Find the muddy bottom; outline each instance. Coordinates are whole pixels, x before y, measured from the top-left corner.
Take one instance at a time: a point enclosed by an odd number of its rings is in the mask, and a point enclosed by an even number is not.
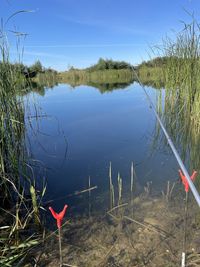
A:
[[[129,202],[121,203],[116,207],[107,212],[103,215],[98,215],[87,217],[76,217],[63,226],[62,233],[63,266],[99,267],[104,266],[129,267],[141,267],[145,266],[152,267],[181,267],[181,255],[184,249],[184,228],[185,222],[184,218],[185,210],[185,202],[183,197],[175,197],[171,200],[162,196],[154,198],[143,194]],[[186,241],[185,246],[187,267],[193,267],[200,266],[200,221],[199,210],[196,204],[192,200],[188,204],[188,213],[186,227]],[[45,245],[45,253],[43,253],[41,266],[45,266],[52,267],[59,266],[59,260],[58,237],[55,232]]]

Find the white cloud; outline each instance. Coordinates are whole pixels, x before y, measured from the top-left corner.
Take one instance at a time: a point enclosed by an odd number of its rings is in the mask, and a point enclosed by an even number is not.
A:
[[[101,27],[107,30],[109,30],[113,32],[124,34],[137,35],[142,35],[147,36],[152,35],[152,31],[150,32],[146,30],[139,29],[139,27],[136,28],[135,26],[131,27],[129,24],[128,26],[119,24],[116,22],[110,23],[110,21],[94,19],[83,18],[83,19],[78,18],[73,18],[69,16],[58,15],[57,17],[67,22],[76,24],[94,27]]]
[[[49,58],[53,58],[62,59],[65,57],[61,54],[56,54],[43,52],[37,51],[26,51],[26,49],[23,53],[24,56],[28,55],[29,56],[43,57],[47,58],[47,57]],[[20,53],[17,51],[11,51],[11,54],[17,55]]]
[[[25,48],[93,48],[110,47],[130,47],[141,46],[145,46],[145,44],[139,43],[113,43],[111,44],[67,44],[49,45],[37,45],[25,46]]]

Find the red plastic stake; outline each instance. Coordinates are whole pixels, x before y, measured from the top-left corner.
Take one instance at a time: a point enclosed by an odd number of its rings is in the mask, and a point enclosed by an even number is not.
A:
[[[189,190],[189,186],[188,182],[186,178],[180,169],[179,168],[179,173],[183,184],[185,188],[185,192],[188,192]],[[190,177],[193,182],[194,182],[195,179],[197,175],[197,171],[193,171],[193,173],[191,177]]]
[[[180,169],[179,170],[180,177],[185,188],[186,195],[185,202],[185,206],[184,223],[184,233],[183,246],[182,259],[181,263],[181,267],[185,267],[186,255],[186,237],[187,221],[188,204],[188,196],[189,188],[189,184],[186,178]],[[190,177],[193,182],[194,182],[195,179],[197,175],[197,171],[193,171],[193,173],[191,177]]]
[[[69,206],[67,205],[65,205],[63,209],[60,213],[56,213],[53,209],[52,207],[49,207],[50,212],[51,210],[52,215],[56,220],[57,221],[57,225],[58,229],[60,229],[62,224],[62,221],[65,215],[67,207]]]
[[[61,229],[62,221],[65,215],[67,207],[69,206],[67,205],[65,205],[63,209],[60,213],[56,213],[51,206],[50,208],[49,206],[49,210],[51,211],[52,216],[56,219],[57,223],[58,230],[59,236],[59,246],[60,262],[60,267],[64,266],[63,265],[62,249],[61,242]]]

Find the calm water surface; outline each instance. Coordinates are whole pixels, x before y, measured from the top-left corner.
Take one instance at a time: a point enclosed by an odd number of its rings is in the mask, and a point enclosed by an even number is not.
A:
[[[28,127],[28,140],[32,157],[38,160],[36,170],[39,180],[47,179],[47,189],[46,200],[54,199],[54,205],[60,207],[66,202],[73,205],[75,200],[61,198],[76,191],[82,190],[88,187],[88,177],[91,176],[91,185],[97,185],[98,187],[95,194],[107,192],[109,183],[108,176],[109,162],[112,162],[113,174],[113,181],[117,180],[117,172],[120,172],[123,179],[123,186],[126,191],[130,186],[130,172],[131,162],[134,162],[137,177],[136,186],[138,191],[143,189],[148,181],[152,181],[153,188],[159,192],[165,187],[167,181],[177,179],[177,165],[168,148],[161,147],[158,142],[154,145],[156,122],[155,117],[149,106],[146,98],[142,89],[138,84],[134,83],[126,88],[114,90],[110,92],[101,93],[97,88],[86,86],[80,86],[73,88],[66,84],[61,84],[51,89],[46,89],[45,94],[42,96],[36,93],[31,94],[29,100],[40,108],[38,120],[32,119],[32,128]],[[158,91],[159,90],[148,87],[148,92],[155,103]],[[31,111],[32,115],[36,114],[32,104]]]

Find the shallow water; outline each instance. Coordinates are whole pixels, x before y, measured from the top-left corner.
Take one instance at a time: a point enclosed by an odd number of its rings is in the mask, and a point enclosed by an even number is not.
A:
[[[159,192],[165,187],[168,180],[174,181],[178,178],[177,169],[177,165],[168,147],[160,146],[158,141],[154,146],[156,123],[155,116],[150,108],[142,88],[136,82],[123,89],[119,89],[102,93],[96,88],[88,86],[80,86],[73,88],[66,84],[60,84],[51,89],[47,88],[42,96],[36,93],[29,94],[29,100],[32,105],[30,109],[32,116],[36,115],[34,107],[36,103],[39,118],[31,120],[32,128],[27,124],[27,133],[30,150],[32,154],[32,158],[37,159],[36,175],[38,176],[40,181],[45,177],[47,181],[47,187],[46,200],[55,200],[53,205],[60,208],[66,202],[70,205],[75,205],[74,198],[65,199],[65,195],[88,188],[88,178],[90,175],[91,181],[91,186],[97,185],[96,194],[109,191],[109,180],[108,176],[109,168],[109,163],[112,162],[113,178],[113,183],[117,183],[117,172],[120,172],[123,182],[123,190],[126,191],[130,188],[130,173],[131,163],[133,161],[137,177],[135,183],[136,191],[142,190],[148,181],[152,181],[152,187]],[[158,90],[148,87],[147,89],[154,103],[159,92]]]

